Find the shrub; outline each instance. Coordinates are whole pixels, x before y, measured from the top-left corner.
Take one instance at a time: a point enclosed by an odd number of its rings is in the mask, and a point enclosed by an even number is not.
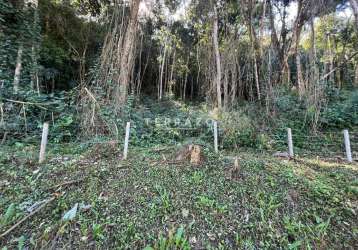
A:
[[[322,113],[320,121],[325,128],[331,127],[336,128],[345,128],[354,126],[358,126],[358,90],[353,92],[343,92],[341,96],[341,100],[336,100],[333,102],[329,103]]]
[[[233,112],[226,112],[222,113],[221,117],[220,126],[220,130],[222,139],[222,143],[224,148],[244,146],[250,147],[255,146],[257,142],[256,137],[255,128],[252,123],[252,121],[245,113],[238,111]]]

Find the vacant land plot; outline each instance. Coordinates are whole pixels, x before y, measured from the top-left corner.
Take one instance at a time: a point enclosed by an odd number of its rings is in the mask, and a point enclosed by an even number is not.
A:
[[[1,237],[1,246],[10,249],[20,246],[32,248],[110,248],[117,247],[130,249],[145,248],[163,249],[172,248],[189,249],[218,248],[222,249],[243,248],[249,249],[266,248],[289,248],[293,249],[312,248],[320,249],[333,248],[357,249],[358,166],[333,163],[310,159],[284,160],[262,154],[243,152],[233,153],[229,156],[215,155],[205,149],[205,162],[199,166],[193,166],[188,162],[171,161],[175,149],[159,150],[138,148],[132,149],[128,161],[119,161],[120,153],[115,147],[103,144],[99,146],[83,147],[67,144],[51,150],[47,163],[40,166],[36,163],[37,148],[23,145],[2,150],[0,165],[0,207],[1,221],[0,234],[4,233],[23,218],[33,212],[37,212],[22,222],[12,231]],[[232,155],[240,157],[238,166],[234,166]]]

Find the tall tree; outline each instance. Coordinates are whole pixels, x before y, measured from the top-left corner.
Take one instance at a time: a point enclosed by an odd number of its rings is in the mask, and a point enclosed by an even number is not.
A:
[[[304,16],[307,4],[307,1],[303,0],[298,0],[297,14],[294,26],[294,53],[296,62],[296,66],[297,70],[296,71],[297,83],[300,96],[304,93],[305,89],[305,86],[303,76],[301,61],[301,57],[299,49],[300,40],[301,36],[302,28],[304,24],[303,16]]]
[[[34,34],[32,40],[31,56],[32,60],[32,66],[31,85],[32,89],[37,89],[38,93],[40,93],[39,81],[38,72],[38,49],[39,51],[37,40],[38,39],[37,35],[40,35],[34,31],[38,29],[39,25],[38,1],[39,0],[32,0],[33,16],[33,32]]]
[[[17,94],[19,87],[21,76],[22,71],[23,55],[24,45],[20,35],[19,43],[17,51],[16,63],[15,68],[13,84],[13,89],[15,94]],[[13,1],[14,6],[21,12],[26,8],[26,3],[25,5],[24,1]]]
[[[355,26],[357,34],[358,36],[358,0],[350,0],[350,4],[355,18]],[[355,86],[358,86],[358,62],[357,60],[355,67]],[[355,47],[358,48],[358,46]]]
[[[130,8],[130,20],[129,18],[128,26],[126,30],[122,48],[122,52],[120,60],[120,69],[119,81],[117,84],[115,91],[115,97],[117,108],[120,108],[125,102],[127,98],[129,85],[130,85],[133,59],[137,27],[138,23],[138,16],[139,8],[141,0],[132,0]]]
[[[355,23],[357,31],[358,33],[358,0],[350,0],[350,4],[353,11],[353,13],[355,17]]]
[[[214,4],[213,11],[213,44],[215,56],[216,68],[216,86],[217,102],[217,106],[220,110],[222,108],[222,104],[221,87],[222,74],[221,65],[221,59],[219,47],[218,34],[218,17],[217,8]]]

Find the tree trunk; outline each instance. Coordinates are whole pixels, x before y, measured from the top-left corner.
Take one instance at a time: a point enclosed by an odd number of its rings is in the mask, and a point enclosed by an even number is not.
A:
[[[170,96],[174,95],[173,94],[174,79],[173,76],[174,78],[174,73],[176,58],[176,49],[174,48],[173,56],[172,60],[171,69],[170,78],[169,87],[168,91]]]
[[[305,90],[303,75],[301,62],[301,58],[299,50],[300,39],[301,35],[302,28],[303,26],[301,22],[302,2],[303,1],[299,1],[298,4],[298,8],[294,31],[294,44],[295,42],[294,53],[296,62],[297,72],[296,71],[297,83],[300,97],[304,94]]]
[[[355,19],[356,28],[357,34],[358,32],[358,0],[350,0],[350,4],[352,8]],[[355,86],[358,87],[358,63],[356,63],[355,74]]]
[[[227,110],[228,109],[229,99],[229,82],[228,84],[229,78],[228,80],[229,76],[229,70],[225,70],[224,79],[224,101],[223,99],[224,103],[224,110]]]
[[[183,95],[182,99],[184,102],[186,98],[186,94],[187,82],[188,79],[187,74],[189,73],[186,72],[185,74],[183,88]]]
[[[20,44],[18,50],[16,62],[15,72],[14,77],[13,85],[14,93],[16,94],[18,92],[19,88],[20,78],[21,78],[22,64],[23,46],[24,45]]]
[[[281,52],[280,42],[279,42],[275,25],[275,17],[272,9],[273,7],[270,0],[268,1],[269,7],[268,5],[269,15],[269,20],[271,32],[271,43],[276,52],[276,53],[278,60],[279,65],[278,66],[279,70],[275,73],[277,74],[275,77],[269,76],[271,80],[275,78],[278,82],[282,81],[282,73],[281,75],[283,64],[283,56]]]
[[[327,36],[327,41],[329,57],[329,72],[332,72],[330,76],[329,75],[329,80],[334,83],[335,82],[335,78],[334,63],[334,55],[332,50],[332,46],[333,46],[331,41],[333,40],[329,34]],[[340,89],[342,87],[340,86],[336,86]]]
[[[256,40],[253,33],[254,32],[253,29],[251,20],[249,24],[250,32],[250,37],[252,49],[252,53],[254,62],[254,72],[256,89],[257,93],[257,97],[260,102],[261,98],[261,94],[259,78],[259,71],[258,64],[257,53],[255,43],[256,45],[255,40]]]
[[[254,21],[253,20],[254,12],[254,7],[252,6],[253,2],[249,2],[251,3],[248,6],[249,10],[248,17],[247,15],[246,20],[250,38],[251,48],[252,49],[251,53],[253,57],[254,69],[254,78],[256,89],[257,94],[257,98],[260,102],[261,98],[260,80],[259,78],[259,60],[261,53],[260,41],[258,41],[253,25]],[[265,2],[265,7],[264,9],[266,9],[266,4]]]
[[[201,72],[201,65],[199,57],[199,46],[201,45],[197,44],[196,49],[197,49],[196,53],[196,57],[198,68],[196,79],[196,83],[198,90],[199,93],[200,91],[200,87],[199,80]],[[200,93],[197,94],[200,95]]]
[[[14,93],[17,94],[19,87],[21,77],[22,65],[23,57],[23,53],[24,47],[22,41],[20,40],[18,49],[17,54],[15,70],[13,84]],[[17,8],[24,10],[25,6],[23,1],[17,1],[18,5]]]
[[[310,21],[311,33],[311,39],[310,58],[311,67],[310,74],[310,88],[311,88],[315,89],[317,81],[319,77],[319,70],[317,66],[316,59],[317,61],[316,42],[316,34],[314,24],[314,19],[312,16]]]
[[[31,51],[32,65],[31,86],[31,87],[34,91],[35,87],[36,87],[38,94],[40,94],[39,84],[38,69],[38,45],[36,40],[38,33],[37,35],[36,31],[32,41],[32,49]],[[36,30],[39,25],[39,21],[38,4],[38,0],[33,0],[32,2],[34,14],[33,27],[34,31]]]
[[[358,32],[358,0],[350,0],[350,4],[352,8],[354,16],[355,16],[355,20],[357,32]]]
[[[301,58],[300,51],[299,53],[298,48],[296,48],[295,57],[296,61],[297,73],[297,81],[299,93],[300,97],[301,96],[304,94],[305,90],[303,75],[302,71]],[[295,41],[298,43],[299,43],[299,37],[298,40]]]
[[[238,72],[235,72],[235,78],[233,77],[234,78],[231,83],[231,107],[234,107],[236,99],[237,89],[237,81],[238,77],[239,77],[241,76],[236,73]]]
[[[270,114],[271,107],[271,103],[273,100],[274,99],[273,96],[272,79],[271,78],[272,73],[272,69],[271,50],[273,49],[269,48],[268,55],[268,74],[269,74],[266,92],[266,113],[269,114]]]
[[[218,35],[218,16],[216,7],[214,7],[214,11],[213,30],[213,41],[214,49],[216,64],[216,83],[217,105],[220,110],[222,107],[221,87],[222,74],[221,67],[221,61],[219,48]]]
[[[126,31],[122,48],[122,54],[120,60],[120,70],[119,81],[117,84],[115,91],[115,98],[118,109],[124,104],[127,98],[131,75],[132,66],[129,64],[134,61],[132,58],[134,55],[134,48],[138,18],[138,14],[139,10],[140,0],[133,0],[131,5],[131,9],[130,18]]]
[[[162,100],[163,94],[163,82],[164,68],[166,60],[167,48],[166,44],[165,46],[164,44],[164,52],[160,68],[160,75],[159,84],[158,99],[161,100]]]
[[[355,87],[358,87],[358,63],[356,63],[355,70]]]

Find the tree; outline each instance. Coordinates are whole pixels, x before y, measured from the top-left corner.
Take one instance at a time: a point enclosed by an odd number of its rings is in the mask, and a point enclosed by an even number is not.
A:
[[[138,15],[140,3],[140,0],[134,0],[131,2],[130,13],[130,17],[127,29],[126,28],[122,49],[122,53],[120,61],[120,69],[119,81],[116,88],[115,95],[115,99],[117,104],[117,108],[120,108],[125,102],[127,98],[131,75],[131,70],[133,62],[134,50],[136,36],[136,32],[138,23]]]
[[[350,4],[353,11],[354,16],[355,18],[355,22],[357,31],[358,33],[358,0],[350,0]]]
[[[39,50],[38,37],[36,36],[40,36],[39,32],[34,32],[38,29],[39,25],[38,1],[39,0],[33,0],[32,2],[33,16],[33,35],[31,52],[32,64],[31,86],[32,89],[35,89],[35,86],[39,95],[40,93],[39,79],[38,72],[38,64]]]
[[[19,43],[17,51],[16,63],[14,75],[13,86],[14,93],[17,94],[17,93],[19,89],[19,84],[20,82],[22,69],[23,53],[24,48],[23,41],[22,42],[20,38],[19,40]],[[19,1],[15,3],[20,11],[24,9],[25,9],[25,5],[23,2]]]
[[[355,18],[355,26],[357,34],[358,36],[358,0],[350,0],[350,4]],[[355,86],[358,86],[358,61],[356,62],[355,71]],[[358,49],[358,46],[356,46],[357,47]]]
[[[221,60],[219,48],[218,35],[218,17],[217,8],[215,5],[213,8],[213,45],[215,54],[216,70],[216,84],[217,102],[217,106],[220,110],[222,107],[221,86],[222,77],[221,64]]]

